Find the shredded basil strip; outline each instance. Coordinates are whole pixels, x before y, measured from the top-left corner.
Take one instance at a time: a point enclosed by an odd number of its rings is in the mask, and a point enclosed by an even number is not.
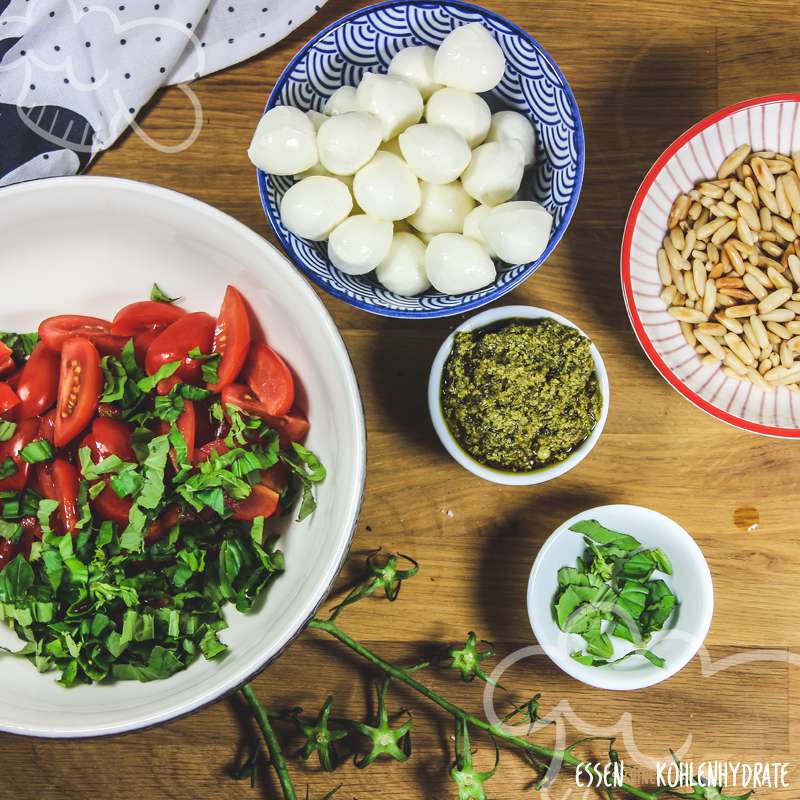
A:
[[[19,454],[22,459],[28,463],[38,463],[52,460],[54,456],[53,448],[49,441],[42,439],[36,439],[27,444],[20,450]]]
[[[181,299],[180,297],[171,298],[159,287],[157,283],[153,283],[151,291],[151,301],[163,302],[171,305]]]
[[[15,422],[12,421],[0,420],[0,442],[5,442],[10,440],[14,436],[17,427]]]

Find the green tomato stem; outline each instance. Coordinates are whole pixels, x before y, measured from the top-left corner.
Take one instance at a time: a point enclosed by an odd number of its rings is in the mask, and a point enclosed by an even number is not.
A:
[[[326,632],[382,671],[386,674],[410,687],[446,711],[458,720],[463,720],[470,725],[512,745],[546,759],[559,759],[564,763],[574,767],[578,766],[601,777],[591,766],[575,756],[568,750],[556,750],[540,745],[522,737],[504,731],[501,726],[492,725],[480,718],[471,714],[412,677],[407,670],[388,662],[351,637],[332,621],[315,618],[309,622],[309,627]],[[634,786],[624,783],[617,789],[638,800],[658,800],[659,794],[651,793]]]
[[[271,762],[277,774],[285,800],[297,800],[297,796],[283,755],[281,747],[270,721],[268,713],[256,696],[251,686],[247,684],[239,690],[247,702],[260,729],[269,752]]]

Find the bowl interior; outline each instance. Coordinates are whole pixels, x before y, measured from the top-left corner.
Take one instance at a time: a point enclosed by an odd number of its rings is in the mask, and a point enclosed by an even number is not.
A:
[[[669,147],[647,175],[634,201],[625,231],[622,258],[622,280],[628,310],[637,337],[655,366],[674,388],[705,411],[733,425],[763,434],[793,437],[800,436],[800,397],[783,386],[767,394],[752,384],[727,377],[719,366],[703,365],[700,358],[683,338],[679,324],[667,311],[659,296],[662,287],[658,275],[656,256],[667,230],[667,220],[672,203],[678,195],[691,189],[698,180],[715,175],[726,155],[742,143],[750,143],[754,151],[767,149],[788,154],[800,149],[800,95],[749,101],[719,112],[694,126]]]
[[[532,485],[546,482],[566,473],[583,460],[593,448],[599,439],[606,421],[610,404],[610,389],[607,371],[597,346],[592,341],[590,348],[602,397],[601,413],[596,425],[586,440],[564,460],[527,473],[506,472],[488,467],[476,460],[462,448],[449,428],[441,409],[441,383],[444,366],[452,350],[455,336],[458,332],[473,331],[503,321],[550,318],[562,324],[576,329],[585,336],[584,332],[563,316],[534,306],[516,305],[495,307],[479,313],[460,324],[441,345],[432,365],[428,386],[428,405],[433,426],[441,442],[450,455],[462,466],[479,477],[492,482],[508,485]]]
[[[537,556],[529,579],[527,600],[530,620],[538,643],[560,668],[582,682],[602,688],[617,689],[637,689],[660,682],[680,670],[694,655],[704,640],[710,624],[713,608],[713,591],[710,572],[702,553],[692,537],[676,523],[658,512],[631,505],[612,505],[586,510],[561,525],[545,543]],[[580,635],[563,633],[554,620],[551,605],[558,587],[557,574],[559,567],[575,565],[576,559],[586,550],[583,535],[569,530],[570,525],[581,519],[596,519],[609,528],[632,535],[646,547],[662,547],[673,563],[674,576],[656,575],[665,580],[678,599],[678,607],[663,630],[655,634],[648,647],[667,661],[663,669],[653,665],[642,657],[633,657],[619,664],[596,667],[582,665],[570,657],[570,653],[583,647],[585,643]],[[624,640],[613,638],[615,659],[635,648]]]
[[[426,44],[436,48],[453,28],[477,20],[496,37],[508,60],[504,78],[487,98],[493,109],[508,108],[524,113],[534,124],[537,132],[536,165],[527,173],[520,195],[522,199],[536,199],[555,216],[549,246],[536,262],[520,265],[500,265],[496,282],[472,294],[453,296],[430,291],[418,297],[402,297],[383,288],[370,276],[349,276],[336,269],[328,261],[325,242],[315,243],[296,237],[282,226],[278,209],[283,195],[295,179],[257,173],[262,201],[275,232],[292,259],[311,279],[334,295],[360,308],[391,316],[444,316],[477,307],[513,288],[544,261],[563,234],[577,201],[583,173],[584,147],[581,122],[573,94],[557,66],[539,44],[519,28],[491,12],[463,3],[391,2],[358,11],[325,30],[302,49],[277,82],[267,107],[283,104],[321,111],[328,97],[342,85],[357,85],[365,71],[386,72],[393,55],[404,47]]]
[[[273,247],[231,218],[191,198],[148,185],[113,179],[80,177],[39,181],[0,191],[0,239],[3,245],[0,279],[14,289],[0,305],[0,330],[32,330],[44,316],[71,312],[107,317],[129,302],[147,297],[154,280],[172,295],[182,295],[184,307],[216,314],[227,283],[235,284],[247,298],[270,344],[286,358],[298,377],[305,406],[312,423],[308,443],[328,467],[329,477],[318,490],[319,511],[300,525],[287,516],[278,525],[288,570],[272,585],[265,602],[250,614],[228,613],[230,628],[221,635],[231,650],[218,664],[201,660],[169,679],[146,684],[123,682],[65,690],[56,684],[54,673],[40,675],[26,659],[0,658],[0,730],[48,736],[94,735],[134,729],[185,714],[238,686],[278,653],[297,634],[327,592],[348,549],[359,508],[365,469],[365,443],[362,409],[352,368],[338,332],[310,286]],[[0,623],[0,645],[13,646],[11,633]]]

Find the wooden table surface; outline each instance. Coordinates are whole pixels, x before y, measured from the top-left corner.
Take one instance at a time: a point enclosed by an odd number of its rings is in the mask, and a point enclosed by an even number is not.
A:
[[[578,322],[604,353],[612,388],[611,410],[603,437],[589,458],[560,480],[535,487],[501,487],[482,482],[454,464],[440,446],[427,418],[425,393],[433,353],[457,319],[423,322],[380,319],[322,295],[348,346],[363,392],[369,432],[369,467],[366,496],[352,555],[338,586],[352,578],[364,553],[379,545],[416,556],[423,568],[395,605],[365,602],[345,617],[345,627],[383,655],[410,660],[428,643],[459,642],[472,628],[504,654],[532,641],[524,602],[529,567],[541,543],[564,519],[590,506],[619,502],[645,505],[669,515],[693,534],[709,560],[717,602],[704,660],[695,658],[681,673],[655,688],[620,695],[584,687],[561,673],[543,657],[527,660],[506,677],[519,698],[541,690],[544,712],[567,701],[582,735],[615,727],[629,714],[632,734],[619,747],[628,764],[668,758],[668,749],[688,745],[689,760],[794,761],[800,753],[800,669],[787,663],[786,650],[800,653],[797,495],[800,488],[797,445],[731,429],[696,410],[669,388],[645,359],[628,325],[619,285],[619,247],[628,205],[645,171],[669,142],[694,122],[725,105],[751,96],[798,89],[797,2],[689,2],[685,0],[568,0],[547,4],[513,0],[488,0],[487,5],[529,30],[560,64],[576,95],[585,127],[588,158],[581,202],[564,239],[542,270],[503,301],[541,305]],[[254,789],[230,779],[231,768],[251,728],[236,696],[185,719],[146,732],[100,741],[51,742],[0,736],[0,797],[35,800],[114,797],[271,798],[279,796],[271,773]],[[290,56],[321,27],[364,3],[335,0],[271,51],[194,84],[206,118],[195,145],[177,154],[158,153],[133,134],[101,156],[90,172],[150,181],[201,198],[269,237],[245,150],[267,93]],[[342,782],[341,798],[446,798],[456,796],[446,771],[452,756],[451,723],[414,694],[398,691],[393,703],[410,707],[415,717],[414,757],[407,765],[379,764],[361,772],[348,765],[335,776],[293,761],[291,767],[302,796],[307,783],[314,799]],[[367,700],[355,657],[319,632],[307,631],[254,683],[260,697],[271,705],[317,707],[330,690],[340,713],[361,714]],[[159,93],[141,121],[146,132],[163,143],[179,143],[191,129],[192,107],[179,89]],[[490,797],[512,799],[532,796],[530,769],[510,751],[490,785]],[[428,678],[439,690],[481,712],[481,687],[462,685],[457,677],[435,672]],[[800,764],[790,767],[791,789],[760,791],[758,797],[791,800],[800,796]],[[554,799],[583,797],[566,772],[549,794]],[[757,509],[759,527],[751,532],[737,524],[737,509]],[[714,661],[745,652],[751,660],[715,673]],[[477,760],[488,767],[495,756],[490,742],[478,740]]]

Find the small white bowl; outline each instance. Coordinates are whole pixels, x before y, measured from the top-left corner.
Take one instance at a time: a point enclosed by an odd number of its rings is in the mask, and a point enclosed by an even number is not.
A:
[[[541,548],[531,570],[527,592],[528,615],[538,644],[558,667],[581,682],[598,688],[619,690],[641,689],[663,681],[680,671],[695,655],[708,633],[713,613],[714,598],[711,574],[702,552],[691,535],[671,519],[653,510],[633,505],[617,504],[592,508],[573,516],[554,531]],[[653,636],[648,648],[667,661],[663,668],[655,666],[642,657],[634,657],[619,664],[594,667],[583,665],[571,658],[570,653],[582,648],[584,641],[580,635],[562,632],[553,617],[552,603],[558,587],[557,572],[562,566],[574,566],[577,558],[586,550],[583,536],[569,529],[576,521],[594,518],[608,528],[631,535],[648,548],[662,547],[673,565],[673,576],[661,576],[678,598],[677,608],[664,629]],[[635,648],[629,643],[614,637],[614,659]]]
[[[429,411],[434,428],[440,440],[450,455],[462,466],[477,476],[496,483],[508,485],[530,485],[542,483],[563,475],[583,460],[596,444],[602,432],[608,414],[610,389],[607,372],[599,352],[593,342],[590,347],[602,396],[602,407],[599,420],[588,438],[563,461],[530,472],[520,473],[499,470],[483,465],[463,450],[452,434],[441,410],[440,391],[443,368],[453,346],[455,335],[460,332],[473,331],[504,320],[549,318],[577,330],[586,337],[583,331],[567,319],[555,313],[534,306],[512,305],[492,308],[475,315],[456,327],[439,348],[431,369],[428,387],[428,399]]]

